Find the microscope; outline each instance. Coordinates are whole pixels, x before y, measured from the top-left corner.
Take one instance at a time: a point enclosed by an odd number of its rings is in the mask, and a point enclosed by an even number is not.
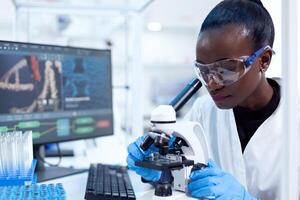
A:
[[[155,190],[155,196],[162,197],[167,197],[172,195],[172,186],[176,190],[184,192],[187,192],[187,186],[189,178],[189,174],[194,170],[205,168],[208,161],[208,150],[202,127],[199,123],[186,121],[178,122],[176,120],[176,114],[182,107],[199,89],[202,85],[198,79],[194,79],[167,105],[160,105],[151,112],[151,122],[152,126],[140,147],[142,150],[147,151],[153,144],[159,151],[152,152],[144,160],[135,162],[135,165],[146,168],[161,171],[161,176],[159,181],[153,183]]]

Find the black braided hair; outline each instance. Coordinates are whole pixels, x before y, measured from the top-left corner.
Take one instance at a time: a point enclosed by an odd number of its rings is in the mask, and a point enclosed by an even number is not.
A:
[[[213,8],[205,19],[201,27],[199,35],[203,32],[208,30],[220,28],[226,25],[233,24],[241,25],[245,27],[249,32],[250,36],[254,43],[253,47],[255,51],[256,50],[266,45],[273,46],[274,39],[275,35],[274,25],[271,17],[269,13],[264,6],[260,0],[224,0]]]
[[[248,0],[254,2],[263,7],[264,7],[261,1],[262,0]]]

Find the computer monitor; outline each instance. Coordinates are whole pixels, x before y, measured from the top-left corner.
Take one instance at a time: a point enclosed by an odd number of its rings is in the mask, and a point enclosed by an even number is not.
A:
[[[37,44],[0,41],[0,95],[1,99],[0,108],[0,132],[15,130],[19,130],[23,131],[32,130],[35,153],[38,155],[43,153],[42,145],[52,143],[90,138],[109,135],[113,134],[112,81],[111,54],[111,50],[100,50],[57,46]],[[64,170],[55,168],[45,168],[39,165],[38,168],[41,173],[37,175],[40,180],[46,180],[58,176],[63,176]],[[51,174],[48,178],[47,171]]]

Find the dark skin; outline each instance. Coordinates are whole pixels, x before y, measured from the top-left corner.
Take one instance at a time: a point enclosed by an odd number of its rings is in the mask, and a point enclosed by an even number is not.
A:
[[[252,65],[250,70],[238,81],[228,86],[217,85],[214,81],[210,81],[207,87],[207,89],[217,106],[222,109],[229,109],[238,106],[244,107],[253,110],[257,110],[265,106],[271,99],[273,94],[273,90],[265,76],[265,71],[267,70],[272,58],[272,50],[266,50]],[[247,31],[242,25],[230,24],[219,28],[203,31],[205,32],[200,33],[197,44],[196,53],[196,57],[197,61],[207,64],[208,63],[212,63],[222,59],[231,58],[237,58],[243,56],[248,56],[255,52],[254,46],[253,42],[249,36]]]

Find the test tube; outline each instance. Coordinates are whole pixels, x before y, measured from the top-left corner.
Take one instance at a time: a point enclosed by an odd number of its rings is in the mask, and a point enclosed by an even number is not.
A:
[[[18,174],[22,171],[23,160],[22,155],[24,152],[22,150],[23,147],[21,146],[23,145],[22,142],[22,132],[19,131],[15,133],[15,151],[16,155],[15,159],[17,168],[17,170],[16,170]]]
[[[15,176],[21,174],[22,172],[26,172],[30,169],[33,158],[32,135],[32,131],[20,132],[22,131],[14,131],[12,132],[0,133],[0,175],[8,176],[10,175]]]
[[[24,144],[25,142],[24,147],[27,149],[24,149],[24,152],[26,152],[24,156],[25,158],[26,167],[28,170],[31,166],[31,163],[33,159],[32,137],[32,131],[27,131],[23,134],[24,138]]]
[[[5,159],[6,161],[5,156],[5,149],[4,147],[5,143],[4,145],[5,141],[4,134],[1,133],[1,142],[0,146],[1,145],[0,149],[1,147],[1,153],[0,151],[1,155],[0,159],[1,157],[2,169],[2,175],[6,174],[5,173]]]
[[[8,142],[9,134],[8,132],[5,136],[4,134],[4,157],[6,162],[5,163],[5,167],[4,171],[5,169],[5,174],[8,175],[8,172],[10,163],[9,156],[10,156],[9,153],[9,149],[8,149],[9,147]]]
[[[3,160],[2,162],[3,158],[3,154],[2,156],[3,152],[2,144],[3,142],[2,133],[0,133],[0,175],[1,177],[4,173],[3,168]]]

